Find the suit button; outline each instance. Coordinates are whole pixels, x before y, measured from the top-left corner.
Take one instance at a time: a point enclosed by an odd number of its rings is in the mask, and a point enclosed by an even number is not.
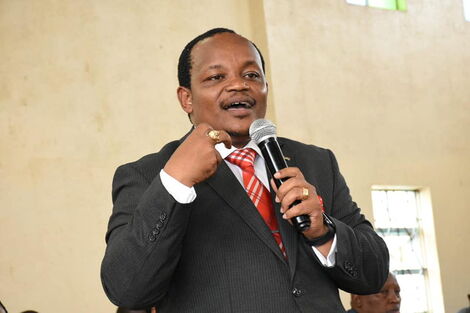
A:
[[[152,232],[152,234],[156,236],[157,235],[161,232],[160,231],[157,227],[157,229],[154,229]]]
[[[152,242],[156,240],[156,236],[153,234],[149,234],[148,239],[148,240]]]
[[[158,221],[156,225],[156,228],[159,229],[163,226],[163,222],[162,221]]]
[[[164,212],[163,211],[160,215],[160,219],[161,221],[165,221],[167,217],[167,214]]]
[[[295,297],[300,297],[302,294],[303,293],[301,289],[295,288],[293,288],[292,293]]]

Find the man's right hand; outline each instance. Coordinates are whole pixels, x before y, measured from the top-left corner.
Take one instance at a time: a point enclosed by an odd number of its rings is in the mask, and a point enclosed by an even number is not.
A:
[[[196,184],[205,180],[214,174],[218,166],[222,159],[219,153],[215,148],[216,141],[208,136],[208,132],[214,128],[204,122],[197,126],[179,147],[175,151],[167,162],[164,168],[165,172],[186,186],[191,187]],[[228,149],[232,144],[230,136],[224,130],[219,130],[220,142],[223,142]]]

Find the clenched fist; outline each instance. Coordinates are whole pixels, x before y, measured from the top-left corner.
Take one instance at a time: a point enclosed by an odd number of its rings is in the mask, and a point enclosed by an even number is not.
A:
[[[228,149],[232,144],[230,136],[223,130],[219,130],[219,142],[208,136],[208,132],[212,130],[211,126],[205,123],[202,123],[197,126],[179,147],[175,151],[166,164],[164,168],[165,172],[186,186],[191,187],[196,184],[205,180],[214,174],[218,166],[222,160],[221,156],[215,148],[216,143],[223,142]]]

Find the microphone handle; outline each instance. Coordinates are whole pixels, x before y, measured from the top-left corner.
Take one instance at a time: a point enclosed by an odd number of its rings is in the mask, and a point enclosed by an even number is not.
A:
[[[273,175],[280,170],[288,167],[278,143],[275,137],[270,137],[258,143],[258,147],[259,146],[271,175]],[[309,216],[304,214],[304,215],[297,216],[291,219],[291,221],[296,229],[300,232],[306,231],[310,226],[311,222]],[[278,189],[286,179],[279,179],[273,178],[276,185]],[[300,201],[296,200],[289,206],[291,207],[296,205],[300,203]]]

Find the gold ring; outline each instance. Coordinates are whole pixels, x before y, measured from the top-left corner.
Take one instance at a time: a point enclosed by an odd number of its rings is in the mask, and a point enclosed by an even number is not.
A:
[[[207,136],[213,140],[216,144],[221,142],[220,135],[220,131],[211,129],[207,132]]]
[[[308,188],[304,187],[302,189],[302,194],[303,200],[304,200],[308,199],[309,195],[309,191]]]

